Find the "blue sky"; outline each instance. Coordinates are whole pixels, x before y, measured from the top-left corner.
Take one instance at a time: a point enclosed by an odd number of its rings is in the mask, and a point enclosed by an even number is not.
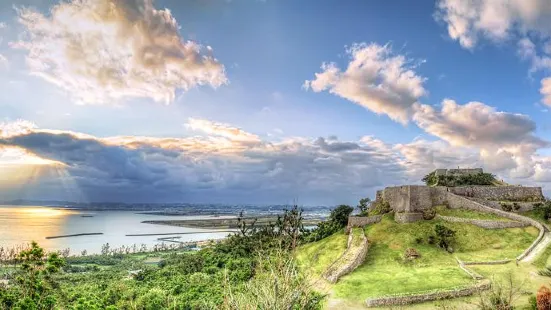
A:
[[[497,4],[483,0],[470,3],[454,0],[412,2],[408,1],[181,1],[171,0],[84,1],[76,12],[77,2],[24,0],[0,3],[2,69],[0,73],[0,118],[4,140],[0,166],[13,172],[0,183],[0,192],[11,198],[53,198],[132,201],[137,197],[132,190],[140,182],[140,200],[153,201],[177,200],[270,203],[283,203],[298,199],[307,204],[350,203],[384,185],[415,181],[434,168],[446,166],[482,166],[513,183],[537,184],[545,188],[551,177],[548,141],[551,135],[543,83],[551,67],[547,47],[551,31],[544,21],[551,15],[551,5],[534,1]],[[126,165],[119,174],[99,176],[95,172],[104,170],[111,155],[100,161],[84,157],[83,142],[95,142],[98,148],[116,148]],[[376,48],[378,72],[372,79],[365,65],[345,74],[350,62],[370,46]],[[339,82],[317,79],[325,62],[340,70]],[[37,172],[32,181],[20,182],[24,171],[35,168],[37,161],[43,169],[63,170],[63,175]],[[71,38],[83,44],[74,59],[69,55]],[[151,170],[159,179],[159,185],[147,186],[151,180],[143,172]],[[69,139],[71,151],[52,142],[63,137]],[[138,57],[147,48],[161,65],[150,65],[149,53]],[[109,19],[106,12],[97,9],[114,6],[115,19]],[[396,74],[413,77],[404,84],[396,79]],[[109,27],[125,32],[125,36],[112,36]],[[69,181],[79,196],[61,186]],[[183,44],[188,40],[201,51],[186,48]],[[107,188],[111,181],[121,186],[118,191]],[[166,142],[167,137],[178,138],[177,146]],[[127,75],[133,69],[140,70],[140,77]],[[343,150],[336,145],[357,145]],[[317,166],[331,159],[331,166]],[[173,92],[173,99],[160,99]],[[186,77],[174,82],[174,75]],[[322,136],[329,144],[319,143]],[[89,12],[99,14],[93,20]]]

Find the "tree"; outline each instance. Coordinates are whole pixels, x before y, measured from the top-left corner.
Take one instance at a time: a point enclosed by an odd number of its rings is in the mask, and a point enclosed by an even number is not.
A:
[[[368,214],[368,209],[370,208],[371,204],[371,199],[368,197],[360,199],[359,203],[357,207],[360,211],[360,216],[364,216]]]
[[[348,218],[353,211],[353,208],[347,205],[339,205],[339,206],[331,211],[329,218],[329,220],[333,222],[339,226],[341,228],[345,227],[348,223]]]
[[[21,262],[21,266],[15,281],[18,293],[20,294],[18,303],[15,306],[15,308],[26,309],[53,309],[55,305],[56,301],[51,289],[53,282],[51,278],[52,274],[57,273],[64,264],[64,260],[60,257],[59,253],[52,253],[48,255],[45,252],[37,243],[33,241],[28,249],[22,251],[17,255],[17,259]]]

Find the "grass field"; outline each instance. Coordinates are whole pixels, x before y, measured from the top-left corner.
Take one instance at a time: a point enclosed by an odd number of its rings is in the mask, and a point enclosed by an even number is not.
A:
[[[348,237],[342,231],[317,242],[310,243],[300,247],[299,251],[297,253],[297,259],[299,263],[304,268],[315,275],[319,275],[325,271],[329,266],[332,263],[345,251]]]
[[[461,209],[450,209],[443,206],[437,206],[436,209],[438,214],[445,216],[461,217],[466,218],[475,219],[490,220],[509,221],[511,220],[494,214],[479,212],[471,210]]]
[[[352,273],[344,277],[332,287],[332,298],[358,304],[363,302],[366,298],[390,294],[418,292],[455,287],[471,283],[472,279],[458,268],[454,255],[465,261],[478,260],[495,260],[515,257],[531,244],[539,232],[533,227],[496,230],[488,230],[467,224],[442,222],[438,220],[424,221],[407,224],[397,224],[391,215],[386,215],[380,223],[367,226],[365,230],[370,246],[365,263]],[[346,235],[339,233],[323,240],[301,247],[298,252],[299,261],[317,274],[323,272],[346,248]],[[436,223],[442,224],[456,231],[457,241],[454,246],[455,254],[450,254],[426,242],[428,237],[432,234]],[[409,246],[416,249],[422,256],[413,262],[404,262],[402,255]],[[454,210],[453,216],[465,217],[478,215],[466,210]]]

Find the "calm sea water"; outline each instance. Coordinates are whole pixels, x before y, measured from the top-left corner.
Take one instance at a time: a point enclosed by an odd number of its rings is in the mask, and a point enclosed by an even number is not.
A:
[[[149,224],[140,223],[145,220],[166,220],[211,218],[208,216],[166,216],[139,214],[134,211],[93,211],[65,210],[57,208],[37,206],[0,206],[0,246],[11,247],[28,243],[33,240],[38,242],[40,246],[48,250],[62,250],[70,247],[72,254],[76,254],[86,249],[90,253],[100,253],[102,244],[109,243],[111,248],[135,244],[139,245],[146,244],[149,248],[162,242],[156,238],[170,236],[124,236],[128,234],[171,233],[193,232],[195,234],[181,235],[179,241],[195,241],[222,238],[228,235],[228,232],[207,233],[209,230]],[[81,233],[103,233],[103,235],[69,237],[56,239],[46,239],[47,236],[55,236]],[[91,215],[94,217],[82,217],[82,215]]]

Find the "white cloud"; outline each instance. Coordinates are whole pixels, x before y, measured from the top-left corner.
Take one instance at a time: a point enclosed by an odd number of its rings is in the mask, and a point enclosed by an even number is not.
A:
[[[227,138],[233,141],[252,142],[259,142],[260,140],[258,136],[247,132],[239,128],[226,124],[212,121],[204,119],[189,118],[188,123],[186,125],[189,129],[194,130],[198,130],[211,135],[220,136]]]
[[[427,93],[423,86],[425,79],[413,71],[414,65],[405,56],[393,54],[389,45],[382,46],[374,43],[370,44],[355,44],[347,50],[350,60],[345,71],[341,71],[335,63],[325,63],[321,66],[322,72],[315,74],[315,79],[305,81],[303,87],[317,92],[326,91],[349,100],[366,108],[378,114],[386,114],[391,118],[404,124],[408,122],[412,106],[417,102],[419,98]]]
[[[8,68],[9,66],[9,61],[4,55],[0,54],[0,68]]]
[[[0,138],[9,138],[9,137],[23,134],[27,134],[31,132],[36,129],[37,129],[37,125],[35,123],[25,120],[18,120],[11,122],[0,122]]]
[[[490,171],[498,172],[507,177],[519,179],[532,177],[535,172],[534,168],[538,161],[537,150],[549,146],[549,142],[535,136],[536,125],[528,116],[524,115],[497,111],[492,107],[479,102],[470,102],[464,105],[459,105],[455,101],[447,99],[443,101],[441,111],[427,105],[418,105],[413,118],[420,128],[431,134],[444,140],[454,147],[470,148],[479,152],[479,162]]]
[[[469,1],[459,0],[440,0],[437,5],[436,16],[447,24],[448,33],[451,38],[458,41],[464,48],[473,49],[481,38],[486,38],[496,42],[507,40],[513,36],[524,35],[530,32],[547,38],[551,33],[551,25],[548,21],[551,17],[551,2],[546,0],[510,0],[506,1],[484,0],[473,0]]]
[[[453,145],[488,148],[495,148],[506,147],[515,150],[519,145],[528,146],[534,149],[548,145],[547,143],[534,136],[536,125],[528,116],[524,115],[497,111],[492,107],[479,102],[470,102],[464,105],[460,105],[449,99],[442,101],[442,107],[439,111],[429,105],[417,105],[413,120],[425,131],[446,141]]]
[[[549,77],[542,80],[541,83],[540,93],[542,94],[543,98],[543,103],[544,103],[549,106],[551,106],[551,77]]]
[[[46,15],[29,8],[18,8],[19,21],[26,29],[25,35],[21,41],[12,43],[13,47],[27,50],[27,62],[31,73],[66,90],[80,103],[91,104],[107,104],[130,98],[150,98],[158,102],[168,103],[174,100],[176,89],[186,91],[199,85],[207,85],[217,87],[227,83],[223,65],[210,55],[211,47],[205,48],[193,41],[186,41],[179,35],[179,25],[168,9],[156,9],[152,0],[72,0],[67,2],[63,1],[51,8],[50,14]]]

